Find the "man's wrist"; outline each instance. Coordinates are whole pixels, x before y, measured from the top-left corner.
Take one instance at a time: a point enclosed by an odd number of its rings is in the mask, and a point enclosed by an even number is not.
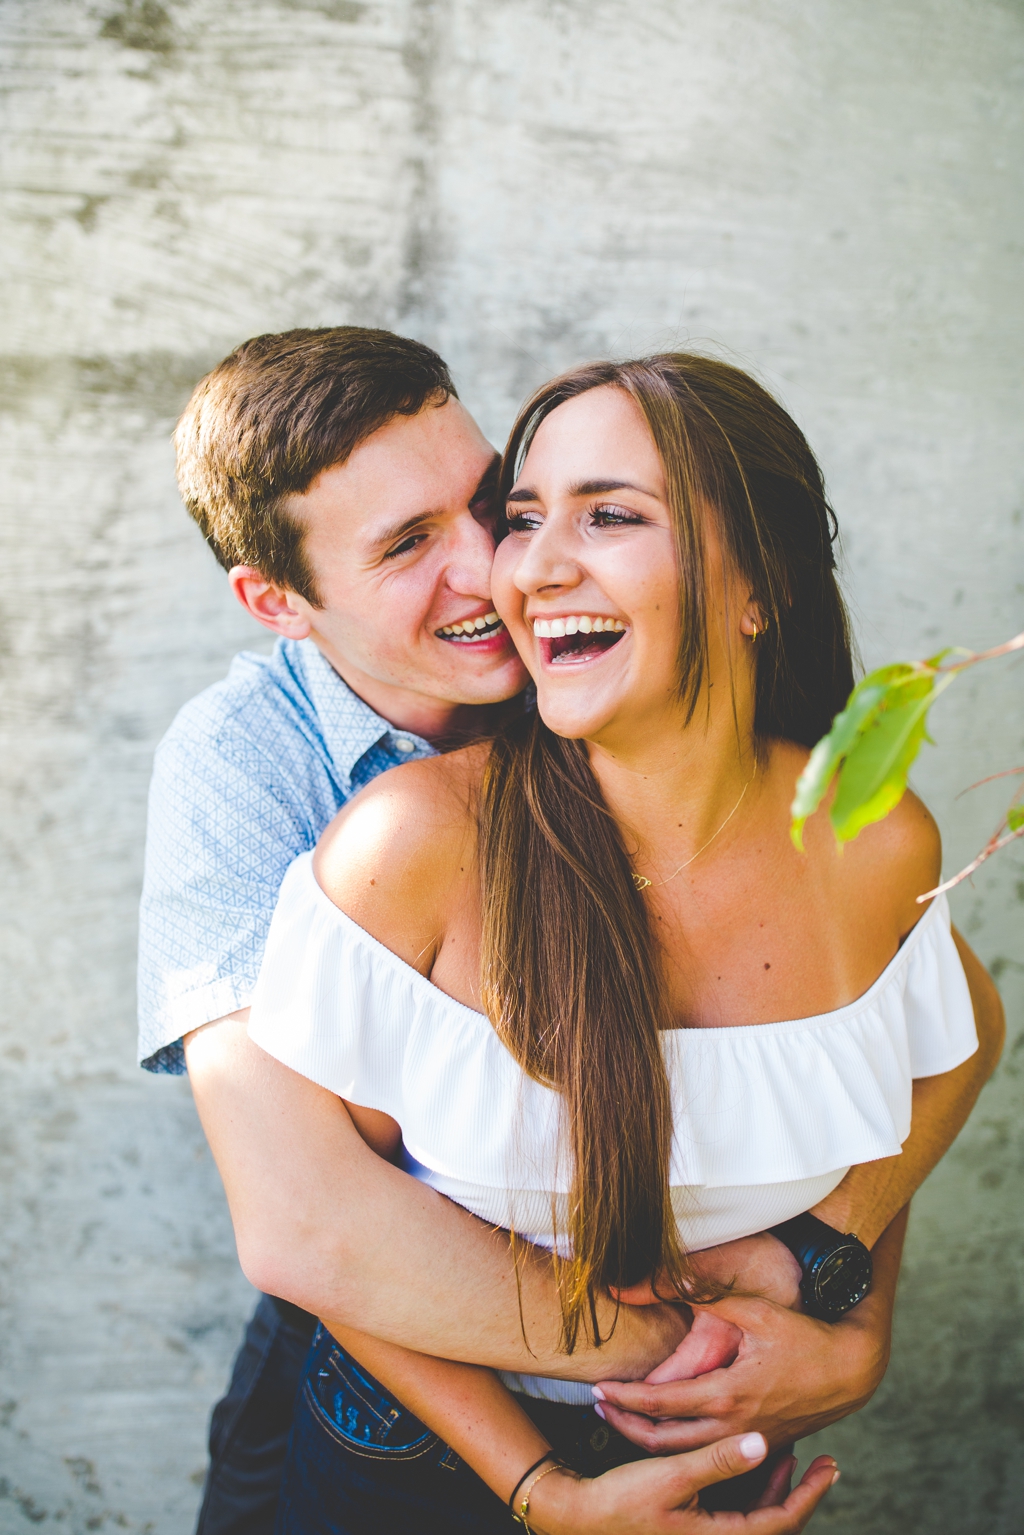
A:
[[[883,1297],[872,1293],[830,1327],[843,1348],[848,1367],[845,1376],[855,1391],[859,1410],[872,1396],[884,1377],[890,1357],[892,1312]]]
[[[809,1213],[840,1233],[855,1235],[869,1249],[873,1248],[887,1222],[880,1224],[875,1203],[868,1207],[859,1203],[850,1195],[844,1193],[841,1186],[810,1209]]]

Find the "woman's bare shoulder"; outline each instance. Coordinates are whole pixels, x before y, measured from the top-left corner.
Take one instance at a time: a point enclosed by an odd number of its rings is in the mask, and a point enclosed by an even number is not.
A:
[[[380,775],[350,800],[323,833],[314,855],[314,873],[322,889],[335,904],[380,941],[428,975],[432,958],[444,929],[444,915],[457,886],[464,885],[467,871],[476,876],[476,796],[487,755],[487,745],[481,745],[395,767]]]
[[[872,881],[883,880],[893,904],[901,938],[915,925],[927,908],[918,903],[917,897],[935,888],[941,880],[942,847],[939,828],[929,809],[915,793],[908,789],[894,809],[882,820],[866,828],[860,835],[863,840],[863,853]]]

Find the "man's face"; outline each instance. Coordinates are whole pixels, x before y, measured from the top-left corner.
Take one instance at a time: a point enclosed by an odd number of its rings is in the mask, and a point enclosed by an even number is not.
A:
[[[493,703],[515,696],[527,682],[526,672],[490,602],[490,572],[494,551],[492,489],[498,458],[462,404],[451,398],[443,406],[428,406],[412,417],[397,416],[360,445],[345,463],[324,470],[304,494],[290,497],[286,507],[304,530],[304,547],[323,607],[314,608],[296,596],[289,601],[310,621],[310,634],[351,687],[388,720],[424,734],[443,732],[446,708]]]

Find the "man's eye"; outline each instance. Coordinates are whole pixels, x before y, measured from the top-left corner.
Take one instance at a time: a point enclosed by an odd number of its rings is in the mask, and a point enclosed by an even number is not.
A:
[[[392,560],[412,550],[422,542],[425,535],[411,535],[389,550],[384,557],[387,560]]]
[[[525,512],[509,512],[506,519],[509,531],[534,531],[539,525],[540,520],[537,515]]]

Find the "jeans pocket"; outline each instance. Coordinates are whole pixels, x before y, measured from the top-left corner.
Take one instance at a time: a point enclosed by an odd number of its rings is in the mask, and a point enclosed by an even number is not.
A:
[[[370,1459],[405,1460],[417,1459],[440,1447],[440,1439],[410,1412],[388,1397],[381,1385],[340,1348],[336,1344],[311,1362],[303,1393],[315,1418],[334,1440],[354,1454]]]

